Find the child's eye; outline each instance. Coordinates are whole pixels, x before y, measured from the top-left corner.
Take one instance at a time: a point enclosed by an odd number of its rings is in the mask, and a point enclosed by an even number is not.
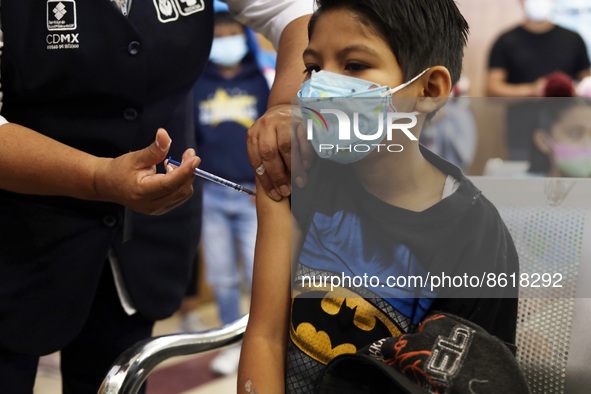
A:
[[[318,72],[322,69],[317,65],[316,65],[310,64],[312,65],[306,65],[306,68],[303,73],[306,74],[311,74],[313,70],[314,71]]]
[[[578,129],[570,129],[572,130],[568,130],[567,135],[570,140],[577,141],[581,140],[583,137],[583,131]]]
[[[346,66],[346,70],[354,72],[364,71],[370,67],[366,65],[361,63],[348,63]]]

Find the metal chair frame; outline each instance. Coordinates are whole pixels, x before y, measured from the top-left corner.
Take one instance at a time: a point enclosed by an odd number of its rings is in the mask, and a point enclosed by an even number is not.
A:
[[[197,333],[177,334],[168,335],[147,339],[139,342],[121,354],[110,369],[98,392],[100,394],[136,394],[151,372],[157,365],[169,358],[205,352],[227,346],[239,342],[244,336],[248,320],[247,314],[235,322],[221,328]]]

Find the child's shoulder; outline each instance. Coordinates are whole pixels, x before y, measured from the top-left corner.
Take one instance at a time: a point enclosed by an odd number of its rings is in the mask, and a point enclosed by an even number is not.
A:
[[[476,186],[465,175],[460,168],[421,146],[421,152],[427,160],[446,175],[447,179],[442,202],[441,209],[445,211],[452,211],[456,213],[456,218],[461,219],[465,222],[470,222],[481,227],[490,225],[496,227],[502,220],[496,208]]]

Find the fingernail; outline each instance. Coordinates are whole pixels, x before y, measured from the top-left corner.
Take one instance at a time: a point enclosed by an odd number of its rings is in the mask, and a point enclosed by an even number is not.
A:
[[[289,196],[291,192],[289,187],[285,185],[281,185],[279,189],[282,196],[287,197]]]
[[[157,146],[161,151],[167,151],[171,145],[172,141],[172,139],[169,139],[169,142],[167,146],[163,148],[160,144],[158,140],[158,138],[157,137],[155,141]]]
[[[301,188],[304,187],[305,183],[303,178],[299,176],[295,178],[296,185]]]
[[[167,165],[167,171],[170,172],[174,170],[174,169],[171,165]]]
[[[276,201],[277,201],[281,200],[281,196],[279,195],[275,189],[272,189],[269,194],[272,199]]]

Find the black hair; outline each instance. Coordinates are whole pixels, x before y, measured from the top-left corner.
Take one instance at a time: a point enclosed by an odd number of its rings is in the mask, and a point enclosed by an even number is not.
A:
[[[219,23],[236,23],[240,24],[240,22],[236,21],[234,17],[229,12],[225,11],[221,11],[216,13],[215,14],[214,19],[214,23],[218,24]]]
[[[458,9],[454,0],[316,0],[318,8],[311,18],[308,29],[309,38],[311,37],[318,18],[324,12],[332,9],[345,8],[354,12],[362,23],[371,28],[388,43],[402,70],[406,82],[429,67],[440,65],[444,66],[450,71],[452,86],[456,84],[461,74],[464,48],[466,44],[469,28],[466,21]]]
[[[546,98],[540,101],[537,113],[537,123],[534,132],[540,129],[550,134],[555,124],[562,120],[563,116],[570,110],[575,107],[582,106],[591,106],[591,101],[583,98],[557,97],[559,98]],[[529,172],[534,173],[540,173],[545,174],[549,172],[551,168],[551,163],[549,157],[538,148],[534,142],[533,132],[530,140],[530,154],[529,163],[530,165]]]

